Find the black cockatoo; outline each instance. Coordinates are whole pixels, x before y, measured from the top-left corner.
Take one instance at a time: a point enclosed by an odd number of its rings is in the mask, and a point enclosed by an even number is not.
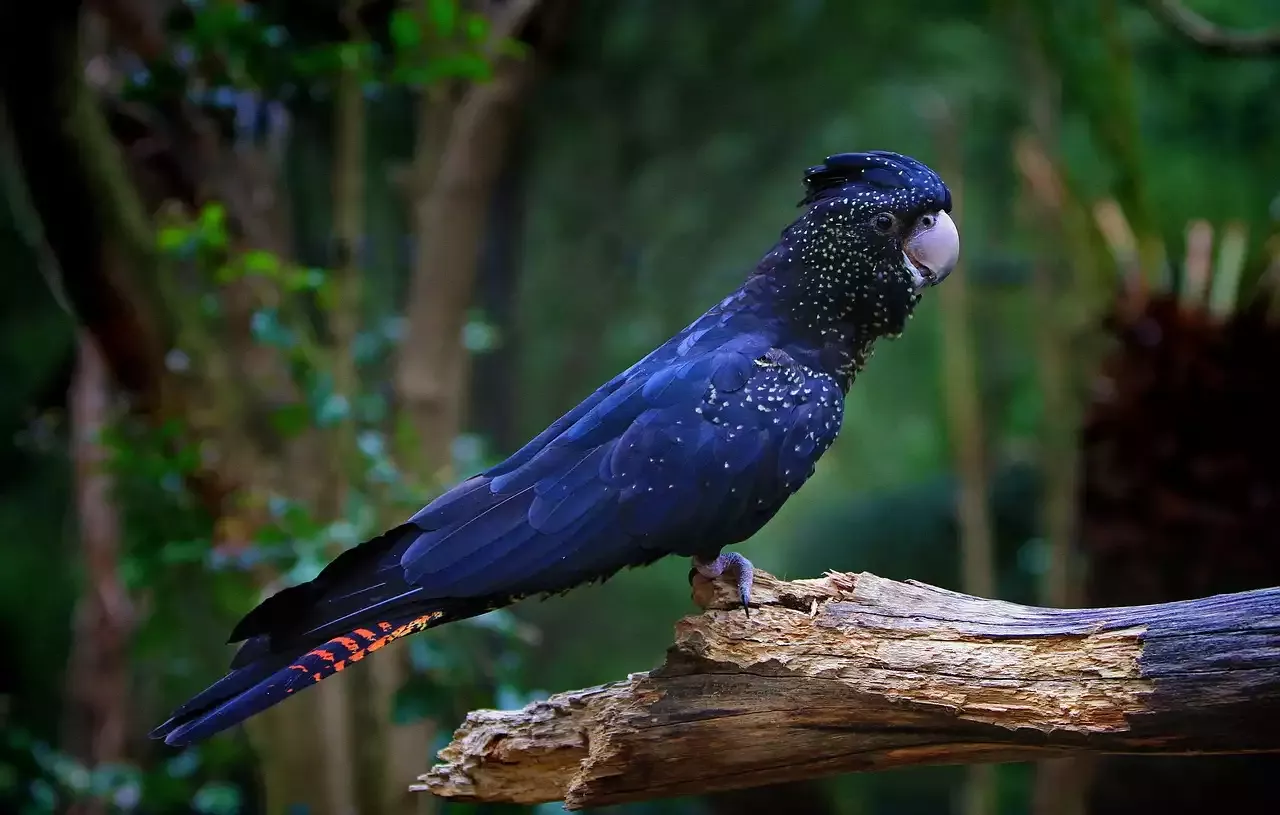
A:
[[[743,285],[659,348],[607,383],[506,460],[450,489],[404,523],[338,556],[314,579],[270,596],[237,624],[229,641],[244,641],[226,676],[176,710],[153,734],[176,746],[205,738],[266,709],[403,636],[514,603],[523,597],[552,595],[673,554],[690,557],[703,576],[736,576],[744,608],[749,608],[752,569],[744,557],[721,549],[749,538],[804,484],[841,429],[844,396],[878,338],[898,336],[925,288],[944,279],[958,261],[959,245],[948,188],[932,169],[907,156],[880,151],[834,155],[806,171],[804,209]]]

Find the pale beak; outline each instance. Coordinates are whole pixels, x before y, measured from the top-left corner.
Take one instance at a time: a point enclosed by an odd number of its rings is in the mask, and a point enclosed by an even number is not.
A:
[[[960,247],[958,231],[953,221],[945,211],[922,214],[903,243],[904,257],[908,268],[914,278],[918,289],[928,285],[936,285],[948,276],[958,262]]]

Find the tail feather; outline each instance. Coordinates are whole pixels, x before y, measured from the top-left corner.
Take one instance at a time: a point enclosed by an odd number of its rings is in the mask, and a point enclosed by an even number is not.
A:
[[[458,615],[439,609],[392,617],[369,625],[354,628],[315,647],[300,645],[295,649],[285,650],[274,645],[268,650],[265,637],[248,640],[236,656],[236,667],[221,679],[177,709],[169,719],[151,732],[151,738],[162,738],[170,745],[183,745],[202,740],[231,727],[361,660],[395,640],[477,612],[473,609]]]

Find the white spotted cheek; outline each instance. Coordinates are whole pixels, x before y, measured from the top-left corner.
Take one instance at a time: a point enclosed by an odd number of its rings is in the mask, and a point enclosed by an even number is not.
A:
[[[840,196],[820,200],[785,233],[783,242],[768,256],[767,265],[778,272],[771,278],[780,300],[785,303],[787,322],[822,352],[823,367],[835,375],[842,388],[847,388],[872,355],[875,339],[899,335],[918,299],[916,293],[927,284],[927,271],[912,263],[899,239],[876,232],[870,223],[878,212],[911,212],[920,190],[865,190],[851,187]]]

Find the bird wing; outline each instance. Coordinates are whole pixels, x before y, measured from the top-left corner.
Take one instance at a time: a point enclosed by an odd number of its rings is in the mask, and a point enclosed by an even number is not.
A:
[[[757,531],[813,472],[814,464],[839,432],[843,393],[829,377],[801,369],[793,360],[774,361],[766,338],[737,336],[714,348],[632,377],[586,412],[520,466],[490,471],[447,500],[435,501],[414,518],[424,531],[399,559],[408,582],[435,597],[517,597],[560,591],[666,555],[712,553]]]
[[[244,640],[226,676],[179,708],[153,735],[176,745],[206,738],[316,683],[400,637],[495,608],[525,596],[561,591],[667,555],[712,553],[757,531],[807,478],[839,429],[842,393],[831,379],[780,359],[763,336],[737,334],[723,341],[713,326],[693,341],[688,334],[594,394],[511,459],[452,488],[403,524],[339,556],[313,580],[284,590],[266,600],[239,622],[230,640]]]
[[[608,530],[609,513],[618,510],[613,480],[602,481],[600,466],[633,421],[654,428],[652,409],[695,404],[717,366],[747,368],[751,358],[767,349],[768,341],[725,310],[732,297],[604,385],[497,466],[455,485],[399,526],[336,557],[313,580],[284,589],[267,598],[236,625],[229,641],[246,641],[232,665],[246,664],[263,651],[277,651],[284,642],[322,642],[375,615],[390,615],[411,607],[438,606],[443,598],[505,600],[562,588],[558,582],[532,578],[525,568],[539,559],[565,559],[582,541],[599,540],[594,554],[618,560],[628,540]],[[483,603],[454,604],[448,619],[485,610]],[[657,556],[631,550],[641,560]]]
[[[840,428],[843,393],[830,377],[801,365],[773,346],[767,331],[743,331],[742,320],[714,310],[597,391],[506,461],[453,487],[398,527],[337,557],[312,581],[286,589],[265,600],[236,626],[231,641],[249,640],[236,660],[252,660],[257,639],[322,641],[374,616],[453,604],[448,620],[533,595],[559,592],[669,554],[713,553],[756,532],[805,480]]]
[[[741,388],[750,375],[752,359],[768,347],[764,338],[737,335],[714,347],[687,351],[636,369],[606,397],[582,413],[518,466],[505,463],[477,478],[474,485],[430,504],[413,519],[425,532],[403,552],[400,562],[408,582],[437,597],[523,596],[560,591],[629,566],[650,562],[667,553],[664,543],[683,528],[697,501],[695,472],[717,442],[716,427],[697,413],[715,381],[730,389]]]

